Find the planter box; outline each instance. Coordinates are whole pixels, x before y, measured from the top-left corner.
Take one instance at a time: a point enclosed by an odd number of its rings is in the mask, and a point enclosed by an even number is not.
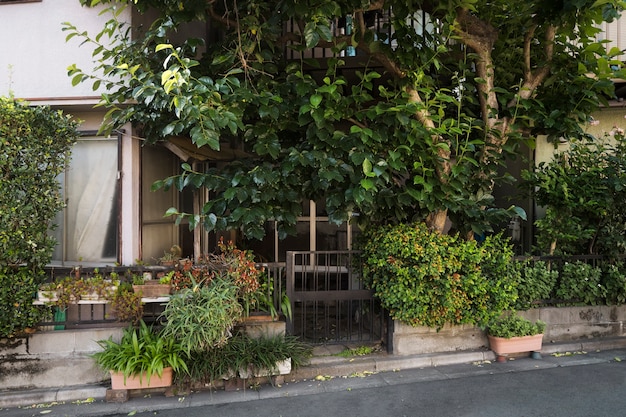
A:
[[[514,353],[531,352],[541,351],[542,345],[543,334],[538,334],[538,335],[508,338],[495,337],[488,334],[490,349],[498,355]]]
[[[172,385],[173,371],[171,367],[165,367],[160,378],[157,374],[152,374],[149,380],[145,374],[140,375],[132,375],[125,378],[123,372],[110,371],[112,390],[134,389],[151,388],[157,388],[168,387]]]
[[[81,294],[80,297],[81,300],[92,301],[96,301],[100,300],[100,296],[97,292],[93,292],[91,293]]]
[[[57,291],[45,291],[39,290],[37,293],[37,299],[41,302],[54,302],[58,301],[58,296]]]
[[[135,293],[141,293],[142,297],[149,298],[157,298],[162,296],[166,296],[170,294],[171,287],[170,284],[160,284],[133,285],[133,289]]]
[[[243,379],[246,379],[254,377],[266,377],[278,375],[286,375],[291,372],[292,368],[291,357],[280,362],[276,362],[276,370],[265,369],[265,368],[257,370],[247,369],[238,369],[238,376]],[[229,375],[223,379],[228,379],[234,375]]]

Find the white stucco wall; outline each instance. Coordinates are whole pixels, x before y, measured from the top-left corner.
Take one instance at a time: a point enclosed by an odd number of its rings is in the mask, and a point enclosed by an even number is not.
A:
[[[626,102],[615,102],[613,106],[604,108],[593,114],[595,123],[584,126],[585,131],[599,140],[610,138],[610,132],[615,128],[620,128],[626,130]],[[552,142],[548,142],[546,136],[539,136],[537,139],[534,158],[536,166],[542,162],[549,162],[557,152],[562,152],[570,146],[566,143],[557,143],[556,145]]]
[[[91,82],[72,86],[71,79],[67,74],[67,67],[74,64],[88,72],[94,67],[91,44],[79,45],[83,40],[76,37],[66,42],[67,32],[62,31],[63,22],[69,22],[82,31],[86,31],[94,37],[111,17],[108,13],[99,16],[101,8],[83,8],[78,0],[42,0],[26,3],[0,4],[0,96],[12,96],[27,100],[32,104],[47,104],[61,109],[81,121],[80,130],[98,130],[106,109],[92,109],[99,100],[101,91],[93,91]],[[121,164],[119,173],[122,195],[121,220],[121,241],[120,256],[122,264],[131,264],[140,255],[139,210],[140,144],[132,135],[132,129],[129,125],[124,127],[121,144]],[[131,14],[130,7],[119,16],[120,20],[129,21]]]
[[[71,79],[67,75],[67,67],[74,63],[86,70],[93,68],[92,49],[87,45],[80,46],[81,40],[75,38],[66,43],[65,39],[68,33],[62,31],[62,22],[69,22],[95,36],[109,18],[108,14],[99,16],[98,10],[82,7],[78,0],[43,0],[39,2],[8,4],[0,4],[0,38],[2,42],[0,48],[0,95],[8,96],[11,92],[16,98],[37,99],[48,98],[55,99],[72,97],[77,98],[96,97],[100,95],[92,91],[90,82],[72,88]],[[119,17],[124,20],[129,19],[131,10],[127,10]]]

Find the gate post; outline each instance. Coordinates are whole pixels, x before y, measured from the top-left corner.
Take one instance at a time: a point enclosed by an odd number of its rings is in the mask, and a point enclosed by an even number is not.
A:
[[[294,290],[295,280],[295,276],[294,261],[295,255],[293,251],[286,251],[286,292],[291,306],[292,316],[295,309]],[[293,317],[286,319],[286,328],[287,334],[294,334],[294,328]]]

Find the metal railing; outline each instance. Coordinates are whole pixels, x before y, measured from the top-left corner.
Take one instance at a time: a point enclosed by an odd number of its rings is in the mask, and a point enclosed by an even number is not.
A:
[[[371,291],[364,288],[361,275],[360,253],[353,251],[289,251],[287,255],[287,294],[291,303],[293,314],[293,320],[287,322],[288,333],[295,335],[310,343],[318,343],[385,342],[386,327],[385,313]]]

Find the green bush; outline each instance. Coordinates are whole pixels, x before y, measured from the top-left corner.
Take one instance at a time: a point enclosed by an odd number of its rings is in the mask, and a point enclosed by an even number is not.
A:
[[[520,278],[517,284],[517,288],[518,298],[515,304],[515,310],[521,310],[528,309],[537,306],[536,302],[542,300],[548,300],[552,298],[559,274],[557,270],[552,270],[544,261],[525,261],[518,263],[520,271]]]
[[[601,282],[602,276],[601,268],[579,261],[571,263],[567,262],[563,264],[560,274],[560,281],[556,290],[556,297],[561,301],[568,304],[597,305],[605,302],[607,293],[606,288]]]
[[[210,383],[226,375],[231,375],[240,369],[259,371],[264,368],[275,372],[277,363],[290,358],[294,369],[304,364],[311,357],[312,347],[302,342],[295,336],[287,335],[265,336],[258,338],[251,338],[243,333],[238,332],[223,346],[205,350],[192,352],[189,362],[189,375],[193,383]]]
[[[166,336],[150,327],[141,320],[138,328],[131,326],[125,329],[120,342],[114,342],[111,338],[97,342],[103,350],[92,355],[99,367],[105,370],[111,370],[123,373],[125,378],[134,375],[142,378],[144,372],[148,383],[152,375],[162,376],[164,368],[171,366],[174,372],[187,371],[187,366],[181,346],[172,338]]]
[[[164,335],[174,338],[179,342],[189,356],[194,351],[201,351],[225,345],[232,335],[231,331],[237,323],[243,316],[244,311],[237,297],[239,289],[226,275],[218,275],[208,283],[202,282],[193,284],[192,288],[184,288],[171,297],[162,314],[164,321]]]
[[[0,337],[10,337],[19,335],[25,329],[35,327],[40,320],[41,309],[31,303],[37,291],[38,285],[43,279],[40,272],[38,273],[25,267],[6,267],[0,267]]]
[[[488,327],[488,333],[492,336],[506,338],[537,335],[544,332],[546,324],[539,320],[534,323],[515,314],[511,314],[493,321]]]
[[[480,247],[475,241],[464,241],[457,236],[443,235],[430,231],[422,223],[380,227],[366,232],[363,247],[363,279],[380,300],[384,308],[388,309],[393,318],[413,326],[422,325],[441,329],[446,323],[457,324],[462,323],[484,325],[510,307],[516,298],[515,284],[517,272],[512,264],[512,248],[503,236],[488,237]]]
[[[528,189],[538,205],[546,208],[545,218],[537,220],[537,242],[540,250],[549,254],[602,254],[611,256],[623,254],[626,250],[626,215],[623,208],[626,203],[626,189],[623,185],[626,181],[626,159],[626,139],[621,132],[615,131],[610,141],[593,140],[573,141],[567,149],[557,153],[550,162],[542,162],[533,171],[523,171],[522,176]]]
[[[606,288],[606,305],[615,305],[624,304],[626,301],[626,269],[624,263],[621,262],[616,264],[611,264],[607,263],[602,265],[602,282]]]
[[[77,124],[68,117],[47,107],[31,107],[8,98],[0,98],[0,178],[0,276],[0,337],[12,336],[35,324],[38,310],[30,306],[38,285],[43,279],[43,267],[50,261],[55,243],[49,232],[56,215],[65,203],[59,191],[58,175],[65,170],[70,150],[78,135],[76,128]]]

